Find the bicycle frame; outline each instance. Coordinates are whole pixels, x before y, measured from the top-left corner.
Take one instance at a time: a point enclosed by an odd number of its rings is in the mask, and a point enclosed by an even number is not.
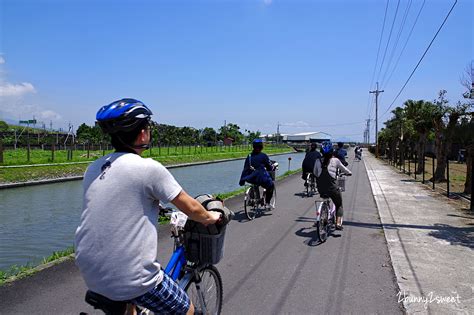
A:
[[[179,276],[183,267],[186,266],[185,249],[183,245],[177,246],[170,259],[164,271],[167,275],[168,274],[184,291],[188,285],[194,277],[199,277],[198,269],[190,268],[190,272],[185,273],[181,279],[179,279]],[[200,288],[199,281],[196,282],[196,287],[201,306],[204,311],[203,313],[206,314],[206,305],[204,301],[203,293]]]
[[[330,198],[326,198],[321,202],[319,202],[319,206],[316,207],[316,221],[319,222],[320,220],[322,207],[325,203],[329,209],[328,215],[328,219],[335,217],[335,211],[336,211],[334,203],[332,202]],[[314,202],[317,204],[318,202],[319,201]]]
[[[182,269],[186,264],[185,254],[185,250],[183,245],[181,245],[176,248],[171,257],[166,267],[164,272],[170,276],[174,281],[177,281],[179,276]]]
[[[250,184],[246,190],[246,192],[244,198],[247,198],[248,195],[249,199],[246,200],[251,200],[255,202],[258,206],[259,205],[263,202],[263,198],[265,197],[266,189],[256,184]],[[253,198],[250,198],[250,190],[253,190],[254,195]]]

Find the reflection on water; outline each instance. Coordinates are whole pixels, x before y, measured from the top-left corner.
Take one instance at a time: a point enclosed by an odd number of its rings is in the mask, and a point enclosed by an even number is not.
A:
[[[74,233],[79,221],[82,201],[82,181],[71,181],[67,182],[11,189],[0,190],[0,270],[3,270],[14,264],[21,265],[28,263],[38,264],[44,256],[48,256],[54,251],[61,250],[73,245]],[[185,190],[192,196],[204,193],[216,193],[232,191],[239,188],[238,183],[243,164],[243,160],[171,169],[172,173]],[[304,154],[288,154],[270,157],[280,163],[280,175],[288,170],[288,157],[292,156],[291,169],[296,169],[300,167]]]

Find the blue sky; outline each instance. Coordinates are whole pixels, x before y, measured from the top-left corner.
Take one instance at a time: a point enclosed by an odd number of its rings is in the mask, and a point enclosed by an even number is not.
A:
[[[76,126],[83,122],[93,124],[97,108],[119,98],[133,97],[141,100],[151,107],[158,122],[200,128],[206,126],[218,128],[226,121],[237,123],[244,129],[260,130],[265,133],[275,132],[278,121],[284,125],[279,130],[284,133],[321,131],[362,141],[365,119],[375,114],[368,93],[376,60],[386,0],[284,1],[277,0],[213,1],[148,1],[0,0],[0,103],[0,119],[27,119],[33,116],[55,127],[66,127],[69,122]],[[464,89],[459,82],[460,75],[473,58],[473,0],[459,0],[452,14],[417,71],[395,105],[401,105],[407,98],[433,100],[440,89],[448,89],[448,97],[453,103],[461,99]],[[389,82],[384,84],[379,112],[384,113],[405,81],[455,0],[427,0],[405,50]],[[384,77],[385,67],[390,59],[393,68],[423,0],[401,0],[379,81]],[[390,0],[380,56],[381,61],[398,0]],[[406,22],[395,50],[394,45],[408,5]],[[386,114],[379,119],[383,121],[390,116]],[[385,82],[391,72],[390,68],[385,76]]]

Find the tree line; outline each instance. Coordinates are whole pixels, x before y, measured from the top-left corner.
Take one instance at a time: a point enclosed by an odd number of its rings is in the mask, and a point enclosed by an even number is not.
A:
[[[458,102],[452,105],[447,98],[447,90],[441,90],[435,100],[431,101],[408,99],[403,105],[392,110],[392,117],[384,123],[385,127],[379,133],[379,146],[382,152],[392,158],[395,154],[404,157],[407,152],[416,153],[418,165],[416,173],[421,174],[423,170],[423,162],[425,157],[427,144],[433,142],[435,150],[434,154],[437,160],[437,165],[432,180],[436,182],[442,182],[446,181],[445,173],[448,156],[458,152],[451,152],[454,144],[461,148],[466,150],[467,168],[465,191],[469,192],[471,181],[470,177],[473,157],[474,157],[474,112],[472,111],[474,103],[471,98],[463,102]]]
[[[179,127],[171,125],[154,123],[152,126],[153,144],[165,146],[194,145],[213,145],[227,138],[231,139],[233,143],[237,145],[252,141],[256,138],[260,137],[261,133],[259,131],[241,130],[237,124],[231,123],[225,125],[216,130],[213,128],[207,127],[200,129],[187,126],[183,127]],[[110,143],[110,138],[104,134],[98,125],[90,126],[84,123],[78,127],[74,137],[70,137],[67,144],[91,144]],[[5,122],[0,121],[0,131],[2,135],[3,144],[8,146],[13,145],[15,138],[9,127]],[[55,143],[57,139],[54,134],[49,132],[42,135],[38,144],[44,144],[49,145]],[[17,140],[19,146],[26,145],[26,136],[23,136]],[[37,134],[43,132],[42,130],[31,130],[30,134]]]

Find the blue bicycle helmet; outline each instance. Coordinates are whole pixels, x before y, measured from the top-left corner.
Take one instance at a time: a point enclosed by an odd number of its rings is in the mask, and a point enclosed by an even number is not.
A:
[[[105,133],[112,134],[119,132],[127,132],[133,130],[145,121],[149,121],[151,118],[152,112],[146,105],[136,99],[124,98],[102,107],[96,114],[96,119],[99,125]]]
[[[262,147],[263,149],[263,140],[259,138],[255,139],[254,139],[252,143],[252,144],[254,148],[257,147]]]
[[[321,150],[323,154],[328,154],[333,153],[333,144],[330,142],[323,142],[322,145]]]

